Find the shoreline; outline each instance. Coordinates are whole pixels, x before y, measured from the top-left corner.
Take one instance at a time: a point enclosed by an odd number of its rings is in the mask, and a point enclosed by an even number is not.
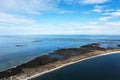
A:
[[[32,76],[22,80],[28,80],[33,79],[37,77],[39,77],[50,72],[60,69],[64,67],[69,66],[76,63],[81,62],[85,60],[87,60],[98,57],[108,55],[120,53],[120,51],[112,51],[114,52],[105,53],[93,56],[79,60],[77,61],[64,64],[63,65],[50,70],[42,72]]]
[[[81,61],[101,56],[115,53],[119,52],[120,54],[120,50],[119,46],[118,48],[104,48],[100,47],[98,43],[91,43],[93,44],[84,45],[78,48],[73,48],[63,49],[55,50],[55,51],[50,53],[47,55],[40,56],[28,62],[15,67],[2,72],[0,72],[0,80],[28,80],[33,79],[42,75],[50,72],[61,68],[69,65],[74,64]]]

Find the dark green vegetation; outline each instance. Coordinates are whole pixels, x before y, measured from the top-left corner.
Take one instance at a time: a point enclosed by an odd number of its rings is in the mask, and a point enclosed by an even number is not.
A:
[[[75,48],[63,49],[57,50],[48,54],[49,55],[45,55],[35,58],[35,59],[30,61],[30,62],[25,63],[13,68],[9,69],[5,71],[0,72],[0,79],[5,78],[6,78],[16,75],[23,73],[24,73],[23,69],[28,69],[37,68],[37,67],[45,65],[49,63],[53,63],[60,60],[64,60],[70,58],[70,57],[79,55],[94,51],[95,50],[107,50],[107,49],[99,47],[99,44],[97,43],[94,43],[86,45],[79,47],[81,48]]]

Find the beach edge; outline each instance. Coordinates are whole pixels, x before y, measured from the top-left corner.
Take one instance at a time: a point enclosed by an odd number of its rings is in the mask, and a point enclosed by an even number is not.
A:
[[[93,56],[82,59],[81,59],[77,61],[72,62],[64,64],[61,66],[54,68],[50,70],[39,73],[34,75],[30,77],[28,77],[25,79],[20,79],[23,80],[30,80],[43,75],[48,73],[59,69],[64,67],[69,66],[76,63],[81,62],[85,60],[87,60],[97,57],[108,55],[114,54],[117,53],[115,54],[120,53],[120,51],[112,51],[114,52],[109,52],[101,54],[100,54]]]

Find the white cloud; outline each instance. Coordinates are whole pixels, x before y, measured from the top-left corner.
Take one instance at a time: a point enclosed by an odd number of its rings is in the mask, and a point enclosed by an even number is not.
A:
[[[61,14],[70,13],[71,14],[75,12],[71,10],[59,10],[59,9],[55,11],[52,12]]]
[[[120,27],[120,21],[118,22],[106,22],[106,25],[113,26],[115,26]]]
[[[91,11],[96,12],[103,12],[103,8],[106,6],[103,6],[95,5],[93,10]]]
[[[80,4],[90,5],[93,4],[103,4],[104,3],[112,1],[110,0],[63,0],[65,3],[70,4],[77,4],[75,3]]]
[[[113,17],[108,16],[110,17],[100,17],[99,20],[102,21],[106,21],[112,18]]]
[[[0,0],[0,12],[13,12],[24,13],[39,14],[40,14],[45,11],[54,11],[52,12],[56,11],[57,13],[57,10],[59,14],[59,12],[63,12],[66,10],[62,10],[61,10],[59,6],[59,3],[63,2],[62,1],[66,3],[67,4],[75,4],[73,3],[78,4],[100,4],[111,1],[109,0]],[[101,7],[98,7],[98,5],[94,11],[99,12],[101,12]],[[66,13],[68,11],[65,12]]]
[[[0,27],[0,31],[1,35],[4,34],[87,34],[91,35],[89,34],[93,35],[102,34],[109,34],[109,35],[113,34],[111,35],[116,34],[120,34],[119,31],[120,30],[119,23],[120,22],[107,22],[103,25],[98,24],[100,25],[93,25],[88,23],[89,24],[90,25],[86,25],[87,23],[86,24],[83,25],[82,23],[73,23],[63,24],[59,24],[55,25],[55,24],[53,25],[51,24],[47,26],[45,24],[40,26],[41,25],[36,25],[27,27],[23,26],[15,27],[3,26],[5,27]],[[118,25],[116,25],[117,23]]]
[[[39,14],[39,11],[54,10],[55,10],[57,6],[57,2],[58,4],[59,0],[0,0],[0,11],[11,11],[15,12],[13,11],[17,12],[15,11],[22,12],[31,13],[35,14]]]
[[[83,4],[101,4],[111,1],[109,0],[81,0],[79,1]]]
[[[103,31],[104,27],[96,25],[90,25],[92,24],[86,25],[84,23],[84,25],[81,23],[77,23],[79,22],[75,23],[71,23],[65,24],[60,24],[58,25],[57,23],[56,28],[56,32],[60,34],[62,33],[65,34],[99,34]],[[64,28],[63,29],[63,27],[64,27]],[[54,31],[53,30],[53,32],[54,32]]]
[[[116,10],[116,11],[110,13],[106,13],[104,14],[109,15],[115,17],[120,17],[120,10]]]
[[[113,10],[115,11],[110,12],[112,11],[103,13],[105,16],[104,16],[98,19],[101,21],[107,21],[107,20],[116,18],[120,17],[120,10]]]
[[[68,4],[72,4],[75,3],[75,0],[63,0],[64,2]],[[77,0],[76,0],[77,2],[79,1]]]
[[[66,25],[60,25],[56,30],[59,30],[56,32],[60,32],[69,34],[73,33],[71,34],[111,34],[109,35],[113,34],[111,35],[116,34],[120,34],[119,32],[120,28],[119,26],[120,26],[120,24],[119,24],[120,22],[104,22],[102,25],[100,22],[90,22],[85,24],[79,23],[69,23]],[[63,26],[66,28],[64,30]],[[90,25],[85,25],[88,24]]]
[[[115,10],[113,9],[106,9],[105,12],[113,12]]]
[[[23,26],[25,27],[22,26],[18,27],[14,27],[4,26],[0,26],[0,35],[9,35],[16,34],[14,35],[19,34],[38,34],[40,30],[42,33],[43,30],[37,27],[32,28],[34,27],[27,27]]]
[[[4,13],[0,13],[0,22],[5,22],[6,24],[9,23],[22,24],[32,24],[36,22],[36,21],[30,18],[28,18],[21,16],[8,14]]]
[[[98,22],[90,22],[91,25],[98,25],[100,23]]]
[[[0,12],[9,12],[22,13],[37,14],[42,14],[44,12],[50,12],[54,13],[52,12],[59,13],[63,13],[61,14],[66,13],[72,13],[72,11],[61,9],[59,7],[59,3],[63,0],[0,0]],[[63,1],[68,4],[68,2],[72,1],[73,2],[75,1],[73,0],[72,0],[68,1],[70,0],[66,1],[67,0]]]

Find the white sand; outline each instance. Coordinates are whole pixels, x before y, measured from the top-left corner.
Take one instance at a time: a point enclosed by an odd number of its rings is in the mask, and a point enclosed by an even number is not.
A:
[[[112,52],[98,55],[86,58],[73,62],[67,63],[68,64],[63,64],[63,65],[50,70],[43,72],[40,73],[32,76],[25,79],[19,79],[21,80],[25,80],[32,79],[36,77],[38,77],[49,72],[56,70],[69,65],[79,62],[93,58],[101,56],[106,55],[117,53],[120,53],[120,51],[114,51],[116,52]]]

